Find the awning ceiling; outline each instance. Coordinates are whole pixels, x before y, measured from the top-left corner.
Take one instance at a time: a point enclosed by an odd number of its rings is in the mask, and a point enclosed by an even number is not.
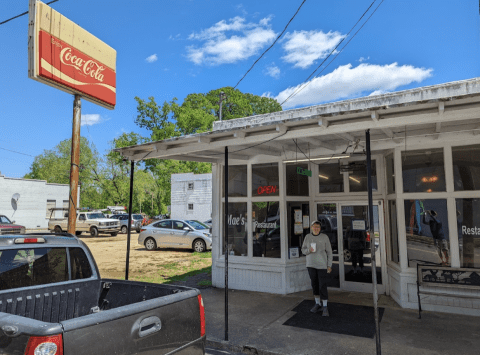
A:
[[[223,162],[225,145],[229,147],[229,159],[238,160],[248,160],[256,156],[261,155],[291,159],[302,150],[312,156],[330,156],[343,153],[348,145],[363,145],[366,129],[371,129],[372,151],[388,149],[405,142],[405,138],[420,137],[436,140],[444,135],[456,132],[468,132],[474,135],[480,134],[480,78],[463,81],[334,103],[215,123],[212,132],[189,135],[115,150],[130,160],[136,161],[153,158],[208,162]]]

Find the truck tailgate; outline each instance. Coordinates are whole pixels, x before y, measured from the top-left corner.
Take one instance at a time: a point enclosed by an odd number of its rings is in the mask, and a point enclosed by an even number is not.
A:
[[[65,354],[88,355],[123,355],[140,354],[145,355],[177,353],[173,350],[180,350],[177,354],[204,354],[204,346],[205,340],[201,338],[200,311],[197,289],[181,292],[120,307],[61,322],[64,328],[64,333],[63,337]]]

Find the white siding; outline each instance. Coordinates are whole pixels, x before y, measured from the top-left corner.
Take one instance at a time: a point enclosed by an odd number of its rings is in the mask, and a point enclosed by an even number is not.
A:
[[[6,215],[10,219],[21,225],[23,225],[28,229],[39,228],[44,229],[48,228],[48,219],[46,216],[47,204],[47,200],[56,200],[56,207],[63,207],[64,201],[68,201],[69,195],[69,186],[64,184],[49,184],[45,181],[16,178],[10,178],[0,175],[0,214]],[[12,201],[12,196],[16,193],[20,194],[17,204],[17,208],[15,211]],[[62,211],[56,211],[56,217],[60,218],[62,215]],[[80,193],[78,193],[78,202],[80,199]]]
[[[171,179],[171,218],[182,219],[194,219],[202,222],[211,218],[212,208],[212,174],[200,174],[196,175],[192,173],[187,173],[185,174],[172,174]],[[189,183],[194,185],[193,190],[189,190],[188,187]],[[193,204],[193,210],[188,209],[188,204]]]

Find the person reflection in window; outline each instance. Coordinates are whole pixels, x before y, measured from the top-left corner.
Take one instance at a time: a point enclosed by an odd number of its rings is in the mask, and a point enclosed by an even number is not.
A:
[[[427,210],[423,212],[423,223],[429,225],[433,238],[436,249],[441,261],[442,265],[447,265],[449,261],[449,257],[448,244],[442,226],[442,222],[438,220],[438,216],[436,211],[432,210]]]
[[[358,263],[360,267],[360,274],[363,274],[364,263],[364,259],[363,255],[366,247],[366,231],[353,231],[350,226],[347,229],[348,247],[351,253],[351,256],[353,271],[354,274],[358,274],[357,265]]]

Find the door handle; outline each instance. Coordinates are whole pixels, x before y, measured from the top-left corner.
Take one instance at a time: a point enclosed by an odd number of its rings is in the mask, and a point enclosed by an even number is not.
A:
[[[146,318],[141,321],[140,324],[138,333],[139,337],[144,337],[148,335],[152,334],[161,330],[161,321],[158,317],[154,316],[153,316]]]

